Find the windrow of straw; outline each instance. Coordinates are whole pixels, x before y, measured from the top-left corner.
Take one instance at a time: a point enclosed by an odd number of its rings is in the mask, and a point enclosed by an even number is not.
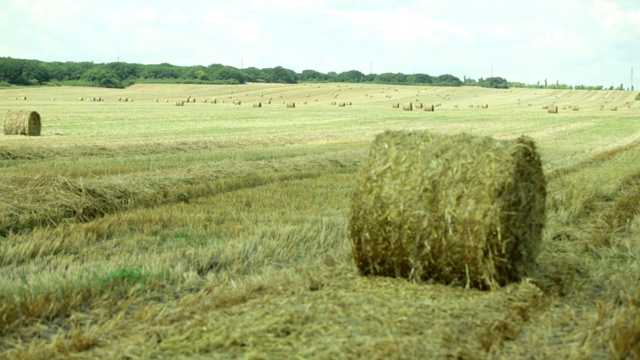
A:
[[[361,274],[400,277],[489,289],[520,279],[532,269],[540,245],[545,219],[546,180],[542,170],[542,164],[533,141],[525,136],[515,140],[501,141],[486,137],[478,137],[466,134],[446,135],[415,131],[388,131],[377,136],[371,146],[368,158],[363,163],[352,198],[349,228],[353,256]]]
[[[36,136],[40,136],[41,132],[41,116],[35,111],[20,110],[16,111],[9,110],[4,118],[4,135],[17,135]]]

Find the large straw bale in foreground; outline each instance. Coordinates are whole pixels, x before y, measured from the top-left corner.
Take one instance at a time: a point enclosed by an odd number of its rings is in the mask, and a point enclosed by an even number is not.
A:
[[[4,135],[17,135],[40,136],[41,130],[41,119],[39,114],[35,111],[20,110],[16,111],[9,110],[5,116],[4,121]]]
[[[531,139],[523,137],[516,140],[502,141],[465,134],[457,135],[441,135],[425,132],[386,131],[375,138],[368,157],[363,163],[357,185],[352,198],[349,231],[355,261],[362,275],[379,275],[410,278],[488,289],[520,279],[532,268],[538,251],[545,219],[546,182],[542,169],[541,160]]]

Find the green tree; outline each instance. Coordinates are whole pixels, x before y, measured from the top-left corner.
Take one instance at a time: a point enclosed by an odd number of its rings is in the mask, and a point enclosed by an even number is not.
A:
[[[101,87],[112,88],[123,88],[122,84],[113,70],[109,69],[104,66],[97,66],[87,71],[84,75],[82,79],[86,81],[95,86]]]

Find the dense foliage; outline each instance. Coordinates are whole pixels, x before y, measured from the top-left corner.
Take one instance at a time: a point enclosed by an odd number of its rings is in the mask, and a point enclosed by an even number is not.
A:
[[[476,80],[465,77],[461,80],[456,76],[449,74],[434,76],[422,73],[412,74],[395,73],[365,74],[357,70],[351,70],[339,73],[333,72],[324,73],[314,70],[308,69],[298,73],[280,66],[260,69],[253,67],[242,69],[219,64],[212,64],[208,66],[178,66],[166,63],[145,65],[121,62],[104,63],[82,62],[45,62],[37,60],[19,59],[0,57],[0,85],[69,85],[92,86],[111,88],[122,88],[135,83],[179,83],[202,84],[242,84],[248,82],[277,83],[321,82],[370,83],[397,85],[464,86],[478,86],[492,88],[527,87],[540,88],[602,90],[603,86],[585,86],[581,85],[573,87],[565,84],[540,84],[530,85],[517,82],[509,82],[500,76]]]

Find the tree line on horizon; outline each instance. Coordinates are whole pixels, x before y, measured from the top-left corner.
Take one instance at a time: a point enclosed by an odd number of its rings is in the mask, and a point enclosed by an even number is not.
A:
[[[84,62],[48,62],[26,59],[16,59],[9,57],[0,57],[0,86],[23,85],[51,85],[90,86],[110,88],[122,88],[138,83],[215,84],[243,84],[248,82],[293,84],[319,82],[368,83],[398,85],[453,86],[477,86],[489,88],[507,89],[511,87],[565,89],[602,90],[604,86],[572,86],[564,84],[539,84],[526,84],[519,82],[509,82],[501,77],[481,78],[477,80],[465,77],[462,79],[450,74],[434,76],[422,73],[413,74],[393,73],[365,74],[357,70],[350,70],[339,73],[333,72],[324,73],[309,69],[299,73],[281,66],[260,69],[253,67],[239,69],[231,66],[216,64],[205,66],[178,66],[166,63],[156,64],[140,64],[121,62],[102,63]]]

